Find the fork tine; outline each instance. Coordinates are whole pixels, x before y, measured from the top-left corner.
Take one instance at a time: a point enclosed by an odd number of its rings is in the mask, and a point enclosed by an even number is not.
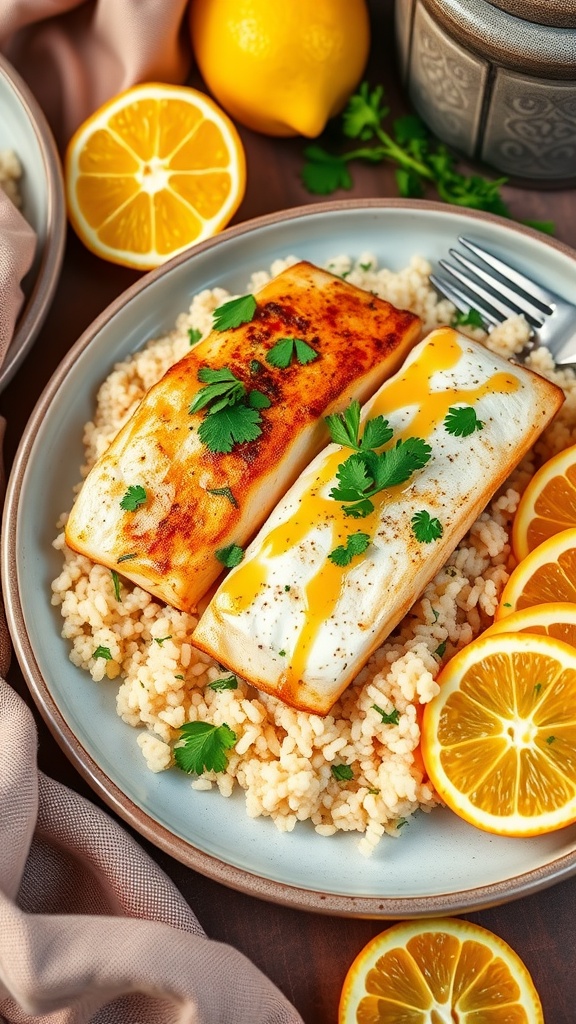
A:
[[[488,291],[475,281],[471,280],[468,276],[444,260],[440,260],[439,265],[448,273],[463,285],[472,294],[474,301],[474,305],[478,303],[479,298],[484,305],[497,311],[504,319],[518,314],[520,310],[502,301],[499,297]]]
[[[431,283],[445,296],[453,303],[460,312],[467,313],[473,308],[477,309],[485,321],[493,326],[495,326],[501,322],[493,313],[483,308],[481,304],[477,304],[473,307],[470,301],[470,297],[454,284],[446,279],[431,273],[430,278]]]
[[[493,275],[488,273],[477,264],[454,249],[450,249],[450,255],[465,268],[478,277],[491,288],[496,290],[498,294],[503,296],[512,302],[519,312],[523,313],[527,320],[536,328],[541,327],[544,322],[545,314],[536,306],[522,295],[508,287],[505,283],[497,280]]]
[[[497,257],[469,238],[459,236],[459,242],[504,278],[513,283],[523,291],[528,298],[542,304],[544,313],[551,313],[557,301],[557,296],[542,285],[533,281],[516,269],[509,266]]]

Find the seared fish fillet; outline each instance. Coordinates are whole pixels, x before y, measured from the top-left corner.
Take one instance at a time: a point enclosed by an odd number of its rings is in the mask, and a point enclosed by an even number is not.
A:
[[[299,263],[272,280],[256,295],[257,309],[251,321],[225,331],[214,331],[167,372],[147,394],[136,411],[89,473],[77,498],[65,529],[68,546],[118,571],[169,604],[190,612],[224,568],[214,552],[234,544],[244,546],[303,468],[328,440],[323,416],[346,406],[353,397],[365,401],[397,367],[421,334],[420,319],[307,263]],[[259,408],[261,432],[256,439],[233,445],[229,453],[211,451],[198,432],[210,417],[206,407],[190,414],[189,407],[203,386],[197,375],[205,369],[233,371],[248,395],[256,390],[269,406]],[[319,355],[311,362],[299,361],[297,349],[288,366],[274,366],[265,358],[280,339],[301,339]]]
[[[372,654],[406,614],[489,500],[563,403],[561,389],[522,366],[509,363],[449,328],[434,331],[412,351],[400,371],[384,384],[363,410],[363,421],[383,415],[395,432],[386,447],[395,448],[399,439],[422,438],[430,447],[429,461],[404,481],[372,496],[373,511],[360,519],[345,515],[346,500],[332,498],[329,491],[342,485],[335,474],[353,451],[332,443],[301,474],[249,547],[241,564],[227,576],[210,602],[193,635],[193,643],[257,687],[300,710],[325,715]],[[328,557],[337,547],[349,548],[347,537],[360,532],[366,549],[341,566]]]

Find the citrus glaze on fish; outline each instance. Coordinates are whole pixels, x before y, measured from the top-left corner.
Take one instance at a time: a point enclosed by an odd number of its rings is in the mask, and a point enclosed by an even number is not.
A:
[[[66,541],[71,548],[119,572],[169,604],[185,611],[192,611],[224,568],[215,551],[232,544],[244,546],[304,467],[328,440],[324,416],[345,407],[354,398],[364,401],[395,371],[422,332],[419,318],[303,261],[280,274],[256,294],[257,308],[251,321],[225,331],[212,331],[152,387],[129,420],[87,476],[67,522]],[[206,410],[190,414],[190,406],[203,386],[197,374],[206,369],[229,368],[248,390],[257,389],[270,404],[261,411],[261,436],[235,446],[228,453],[210,451],[198,434]],[[318,355],[304,366],[295,359],[285,368],[272,365],[266,358],[273,346],[286,336],[301,339]],[[137,488],[144,499],[130,510],[121,505],[129,488]]]
[[[422,438],[431,448],[430,460],[405,482],[372,496],[374,511],[359,519],[345,515],[345,504],[329,495],[338,484],[337,471],[352,451],[331,443],[305,470],[279,504],[247,550],[241,564],[230,572],[208,605],[193,635],[193,643],[254,685],[298,709],[324,715],[421,594],[495,492],[555,414],[565,398],[560,388],[524,367],[510,363],[447,327],[433,332],[411,352],[400,371],[380,388],[363,410],[363,421],[382,415],[395,430],[389,448],[410,437]],[[328,556],[358,530],[369,536],[368,548],[342,567]],[[449,409],[471,407],[477,427],[466,437],[450,432],[446,426]],[[412,518],[424,512],[441,525],[441,535],[426,541],[418,540]]]

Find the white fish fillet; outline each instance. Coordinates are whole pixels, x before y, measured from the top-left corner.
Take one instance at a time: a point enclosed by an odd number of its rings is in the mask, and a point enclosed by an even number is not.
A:
[[[169,370],[145,396],[136,411],[88,475],[65,526],[68,546],[119,572],[173,606],[190,612],[224,568],[215,552],[232,544],[244,546],[303,468],[328,440],[323,416],[346,406],[353,397],[365,400],[394,372],[421,333],[420,318],[303,261],[276,277],[257,293],[257,312],[251,321],[231,330],[212,333]],[[234,446],[229,453],[213,453],[201,442],[198,431],[206,412],[189,413],[190,404],[202,386],[197,374],[201,368],[230,369],[250,393],[254,388],[271,401],[261,414],[262,433],[257,439]],[[280,338],[300,338],[318,353],[318,358],[302,366],[296,358],[285,368],[271,365],[265,357]],[[142,505],[129,512],[120,506],[129,487],[139,487],[146,495]]]
[[[375,511],[364,519],[345,517],[342,503],[329,496],[340,464],[353,453],[331,443],[300,476],[248,548],[242,563],[227,576],[210,602],[193,635],[194,644],[258,687],[300,710],[325,715],[370,656],[406,614],[492,496],[560,407],[564,396],[558,387],[522,366],[509,363],[449,328],[435,331],[411,352],[401,370],[385,384],[363,409],[363,419],[383,414],[395,431],[390,447],[401,437],[422,436],[432,448],[431,460],[405,483],[374,496]],[[449,409],[471,405],[483,426],[466,437],[448,433],[444,421]],[[327,556],[357,530],[370,535],[369,547],[344,567],[336,566]],[[441,522],[443,536],[427,543],[417,540],[410,520],[422,509]]]

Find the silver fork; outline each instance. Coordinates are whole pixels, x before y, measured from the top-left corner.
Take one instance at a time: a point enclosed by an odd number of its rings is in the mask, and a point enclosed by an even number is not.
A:
[[[454,249],[449,250],[455,265],[441,259],[438,264],[449,277],[433,274],[429,277],[435,287],[463,313],[468,313],[472,307],[479,312],[488,330],[510,316],[522,313],[530,326],[533,343],[547,346],[557,365],[576,365],[576,306],[508,264],[472,239],[460,236],[457,241],[474,256],[474,260]]]

